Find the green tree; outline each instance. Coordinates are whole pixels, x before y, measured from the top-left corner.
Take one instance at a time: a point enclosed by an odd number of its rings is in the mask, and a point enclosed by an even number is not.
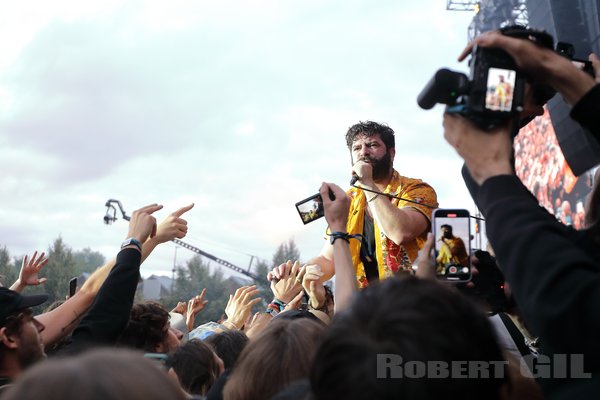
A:
[[[206,289],[205,300],[208,300],[208,304],[196,317],[195,326],[210,321],[218,321],[224,312],[230,294],[228,290],[226,282],[221,271],[218,268],[211,273],[208,265],[201,256],[197,255],[188,261],[185,268],[178,268],[176,278],[171,295],[167,298],[163,299],[163,303],[168,309],[172,309],[176,305],[178,301],[187,301],[194,296],[200,294],[203,289]]]
[[[268,272],[272,269],[269,265],[265,260],[259,260],[254,268],[254,273],[262,279],[258,283],[257,281],[257,286],[260,290],[260,296],[263,300],[264,304],[261,304],[261,307],[265,307],[270,303],[273,298],[273,295],[269,283],[266,279]]]
[[[68,295],[68,283],[70,279],[76,275],[75,264],[71,248],[66,245],[60,235],[49,248],[47,252],[48,262],[46,266],[40,272],[40,277],[47,277],[48,281],[43,285],[36,287],[36,289],[49,295],[49,299],[46,305],[50,304],[56,300],[63,299]]]
[[[106,260],[104,256],[100,252],[94,251],[88,247],[81,250],[73,252],[73,259],[75,264],[74,271],[74,276],[78,276],[85,272],[90,273],[99,267],[105,264]]]
[[[288,242],[284,242],[280,244],[273,256],[272,261],[272,268],[286,262],[289,260],[293,261],[300,260],[300,252],[292,238]]]
[[[9,288],[18,277],[19,271],[19,267],[16,266],[14,260],[10,256],[8,249],[4,246],[0,248],[0,283]]]

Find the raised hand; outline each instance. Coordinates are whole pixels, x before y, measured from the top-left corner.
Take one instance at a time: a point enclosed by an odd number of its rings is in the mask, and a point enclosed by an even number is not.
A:
[[[236,329],[242,329],[248,318],[254,305],[261,301],[261,297],[256,297],[259,291],[254,284],[250,286],[243,286],[237,289],[235,293],[231,295],[225,310],[227,317],[227,319],[224,324],[228,327],[232,327]]]
[[[413,264],[417,267],[416,272],[416,276],[423,279],[436,279],[435,266],[431,252],[433,247],[434,241],[434,237],[432,233],[428,233],[426,241],[417,258]]]
[[[271,279],[271,289],[275,298],[285,303],[288,303],[294,299],[302,288],[302,282],[300,278],[298,278],[298,274],[300,267],[300,263],[297,261],[293,263],[290,260],[285,263],[281,264],[278,268],[279,277],[277,281]]]
[[[151,214],[163,208],[162,205],[153,204],[141,208],[133,212],[130,220],[129,227],[128,237],[132,237],[136,239],[141,243],[144,243],[148,237],[153,238],[156,234],[157,230],[156,219]]]
[[[206,292],[206,289],[203,289],[200,295],[195,296],[188,301],[187,305],[186,324],[191,332],[193,328],[195,320],[195,316],[201,311],[203,310],[208,302],[208,300],[204,300]]]
[[[186,236],[188,229],[186,220],[180,217],[185,213],[193,208],[195,204],[191,204],[181,208],[172,213],[163,221],[157,226],[156,240],[160,243],[164,243],[176,238],[180,239]]]
[[[177,313],[182,315],[185,317],[187,313],[187,303],[182,301],[179,301],[175,307],[170,311],[173,313]]]
[[[326,301],[326,292],[323,283],[320,281],[323,274],[320,267],[314,263],[303,267],[299,275],[302,282],[302,286],[309,296],[310,306],[314,309],[322,308]]]
[[[39,271],[48,263],[48,258],[45,258],[45,253],[43,252],[37,257],[37,252],[36,250],[30,260],[26,254],[23,260],[21,269],[17,281],[11,286],[11,290],[20,292],[27,286],[33,286],[42,284],[46,282],[47,278],[39,278]]]
[[[304,294],[304,291],[301,291],[288,303],[287,304],[282,312],[287,311],[293,310],[297,310],[301,307]]]
[[[325,218],[329,226],[332,231],[340,231],[345,232],[347,228],[348,211],[350,204],[350,198],[340,187],[332,183],[322,183],[319,191],[323,200]],[[329,191],[331,190],[335,196],[335,200],[331,200],[329,196]]]

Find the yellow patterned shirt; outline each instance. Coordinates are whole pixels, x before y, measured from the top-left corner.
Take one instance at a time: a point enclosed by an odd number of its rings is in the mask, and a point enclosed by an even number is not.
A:
[[[410,242],[402,245],[398,245],[381,233],[376,221],[374,221],[374,228],[376,248],[376,255],[380,280],[390,277],[399,271],[411,271],[413,262],[417,256],[426,239],[427,230]],[[431,222],[432,208],[425,205],[437,207],[438,206],[436,193],[432,187],[421,180],[403,177],[394,169],[392,178],[384,192],[416,202],[421,204],[408,202],[394,198],[389,200],[399,208],[412,208],[420,212]],[[363,234],[365,210],[367,206],[365,193],[362,189],[352,188],[347,192],[351,198],[347,229],[350,234]],[[360,258],[360,240],[350,240],[350,250],[353,262],[356,268],[356,275],[359,288],[363,288],[368,285],[363,264]]]

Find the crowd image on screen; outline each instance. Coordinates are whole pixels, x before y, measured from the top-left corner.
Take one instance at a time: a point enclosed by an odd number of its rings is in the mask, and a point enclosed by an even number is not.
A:
[[[557,140],[547,108],[544,115],[535,119],[521,130],[514,141],[516,173],[525,185],[536,197],[541,205],[545,208],[564,224],[572,226],[576,229],[582,229],[584,225],[585,214],[584,205],[585,197],[590,193],[593,173],[589,171],[579,177],[575,176],[569,167]]]

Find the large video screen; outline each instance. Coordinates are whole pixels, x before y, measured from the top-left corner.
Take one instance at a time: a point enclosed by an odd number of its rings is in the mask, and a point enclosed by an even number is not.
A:
[[[541,205],[554,215],[563,223],[572,226],[576,229],[582,229],[585,216],[584,207],[585,198],[591,189],[592,177],[592,172],[587,172],[578,178],[571,171],[560,148],[553,128],[548,110],[546,109],[543,116],[538,117],[521,130],[514,142],[516,172],[520,179],[535,196]]]

